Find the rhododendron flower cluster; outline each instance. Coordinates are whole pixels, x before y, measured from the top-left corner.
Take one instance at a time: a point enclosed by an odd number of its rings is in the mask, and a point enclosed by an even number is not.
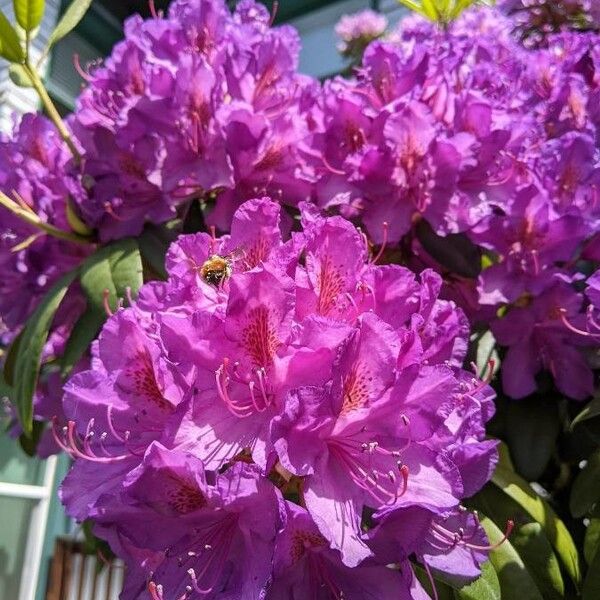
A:
[[[503,366],[504,392],[517,399],[536,391],[536,376],[544,370],[552,374],[560,391],[572,399],[584,400],[593,392],[593,375],[584,353],[591,339],[577,333],[576,321],[584,320],[585,304],[575,285],[583,276],[578,257],[597,262],[596,235],[599,225],[598,118],[596,34],[564,33],[549,37],[545,48],[528,51],[512,35],[512,22],[491,10],[471,11],[443,31],[417,17],[404,20],[388,42],[377,42],[368,47],[355,80],[335,79],[325,85],[315,112],[322,116],[312,137],[313,159],[321,175],[315,191],[319,206],[362,221],[373,240],[399,242],[406,260],[417,269],[428,265],[447,275],[446,296],[455,298],[466,310],[474,325],[491,326],[500,345],[509,349]],[[478,277],[477,248],[485,260],[476,285],[457,264],[444,264],[444,242],[435,236],[453,236],[461,233],[475,244],[470,277]],[[442,250],[429,254],[432,239]]]
[[[176,208],[192,198],[216,204],[211,221],[227,231],[233,212],[243,200],[265,193],[293,205],[310,196],[308,180],[299,169],[297,155],[308,126],[302,115],[305,105],[311,103],[316,83],[297,73],[299,46],[298,32],[288,26],[269,28],[271,18],[264,6],[251,0],[240,1],[233,16],[222,0],[173,1],[167,14],[146,21],[135,15],[125,24],[125,37],[102,66],[85,75],[90,84],[79,98],[73,127],[84,149],[86,179],[91,196],[79,205],[83,217],[92,227],[97,227],[103,240],[139,233],[146,219],[158,224],[172,218]]]
[[[569,29],[583,30],[596,29],[600,28],[600,3],[596,0],[564,0],[557,2],[553,2],[546,0],[502,0],[497,3],[499,9],[511,16],[514,22],[515,33],[528,45],[534,46],[545,42],[547,35],[559,31]]]
[[[378,265],[361,233],[343,217],[321,217],[310,206],[303,207],[301,228],[286,236],[281,229],[279,204],[265,198],[246,202],[234,215],[230,235],[219,238],[203,233],[181,236],[169,249],[167,283],[147,283],[133,307],[119,310],[109,319],[93,351],[92,369],[75,375],[66,386],[64,409],[69,421],[65,429],[55,428],[56,441],[76,460],[60,491],[68,512],[79,520],[93,518],[98,533],[127,561],[129,576],[124,598],[142,598],[147,588],[154,598],[214,598],[403,597],[425,597],[408,560],[411,556],[461,584],[476,578],[489,545],[476,517],[461,507],[461,499],[476,492],[490,477],[496,462],[496,442],[485,439],[485,424],[493,414],[493,390],[473,374],[462,370],[469,328],[463,313],[452,302],[439,299],[441,277],[429,270],[418,276],[398,265]]]
[[[76,179],[68,174],[68,166],[71,158],[65,145],[51,123],[42,116],[26,115],[9,136],[0,136],[0,191],[37,216],[43,221],[67,233],[71,232],[67,216],[68,202],[84,194]],[[0,322],[5,329],[5,342],[16,335],[47,291],[58,278],[78,264],[88,252],[83,246],[48,235],[2,208],[0,215]],[[52,354],[60,353],[65,341],[67,331],[80,314],[82,299],[75,294],[70,297],[70,306],[65,308],[47,350]]]
[[[595,394],[600,336],[600,51],[597,31],[572,27],[582,14],[593,15],[594,3],[501,2],[500,9],[472,9],[444,27],[410,16],[389,32],[386,18],[369,11],[342,20],[336,29],[349,65],[344,75],[321,82],[298,73],[299,36],[290,26],[273,27],[275,16],[254,0],[240,0],[232,13],[224,0],[173,0],[167,12],[127,20],[124,39],[103,63],[78,69],[87,82],[67,122],[28,115],[0,143],[0,332],[3,346],[25,332],[6,354],[1,387],[10,393],[25,436],[33,432],[32,416],[53,420],[37,453],[64,450],[74,461],[59,494],[71,517],[92,523],[94,531],[127,566],[123,600],[172,600],[437,599],[435,580],[459,589],[477,579],[490,552],[505,541],[496,522],[523,507],[518,548],[531,561],[530,530],[543,500],[515,474],[507,451],[491,485],[499,454],[490,432],[507,441],[517,473],[545,487],[559,506],[590,448],[566,432],[597,415],[595,405],[577,414],[575,403]],[[566,533],[546,535],[575,588],[582,588],[574,541]],[[557,398],[536,432],[527,430],[526,411],[540,399]],[[501,574],[493,556],[484,570],[485,583],[504,595],[511,578]],[[533,474],[524,473],[521,448],[536,444]],[[538,526],[558,531],[559,518],[548,508]],[[566,18],[540,30],[536,20],[556,11]],[[474,507],[489,507],[486,534]],[[26,390],[14,373],[33,374]],[[540,37],[529,35],[528,13]],[[494,502],[509,493],[509,505]]]

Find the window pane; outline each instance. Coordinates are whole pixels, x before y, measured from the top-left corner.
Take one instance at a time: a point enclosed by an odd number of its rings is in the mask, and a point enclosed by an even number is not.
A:
[[[35,485],[40,485],[43,483],[44,469],[44,465],[43,461],[29,457],[21,450],[16,440],[12,439],[4,432],[0,432],[0,482]],[[0,512],[0,519],[4,520],[4,515]]]
[[[25,550],[28,537],[28,533],[32,512],[36,504],[36,500],[29,500],[0,496],[0,598],[7,599],[17,599],[19,595],[19,590]]]

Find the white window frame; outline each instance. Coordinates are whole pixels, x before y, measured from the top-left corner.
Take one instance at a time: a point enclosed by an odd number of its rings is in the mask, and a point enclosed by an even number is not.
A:
[[[32,511],[22,565],[18,600],[35,600],[46,533],[50,504],[54,488],[57,466],[57,456],[51,456],[43,462],[45,470],[42,485],[35,485],[17,484],[0,481],[0,496],[25,500],[33,500],[37,502]]]

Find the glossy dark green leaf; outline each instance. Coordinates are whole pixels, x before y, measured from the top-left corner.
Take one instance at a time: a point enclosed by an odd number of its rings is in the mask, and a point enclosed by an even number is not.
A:
[[[577,518],[582,517],[589,513],[594,507],[600,499],[600,450],[590,456],[586,465],[577,476],[573,484],[570,497],[570,509],[573,516]]]
[[[78,25],[85,15],[93,1],[91,0],[72,0],[72,2],[64,13],[56,27],[50,36],[48,43],[48,49],[49,49],[60,40],[70,33]]]
[[[119,300],[127,297],[127,289],[129,288],[133,297],[137,296],[138,291],[143,283],[143,273],[141,257],[137,242],[130,238],[125,239],[102,248],[84,262],[81,268],[81,283],[88,300],[88,306],[97,311],[104,310],[104,291],[108,290],[108,302],[112,311],[116,310]]]
[[[510,539],[511,543],[514,547],[523,561],[545,600],[561,600],[564,596],[565,588],[558,559],[541,525],[535,521],[523,508],[494,485],[488,483],[474,498],[469,501],[469,505],[490,517],[501,530],[510,519],[515,523]]]
[[[43,347],[48,337],[49,330],[57,310],[69,287],[76,277],[76,270],[65,275],[56,282],[45,295],[41,303],[28,320],[23,332],[17,355],[14,372],[14,400],[21,425],[26,436],[30,437],[32,433],[33,419],[33,395],[37,384]]]
[[[37,448],[45,429],[45,422],[39,421],[33,421],[32,433],[30,437],[23,434],[19,437],[19,444],[26,455],[32,457],[36,456]]]
[[[600,518],[591,518],[586,531],[584,542],[584,556],[587,564],[590,566],[594,558],[600,549]]]
[[[81,268],[81,285],[87,297],[87,309],[76,324],[67,343],[61,362],[61,372],[63,376],[67,375],[83,355],[96,337],[107,317],[104,300],[105,290],[108,291],[108,303],[113,312],[117,308],[119,301],[127,296],[127,289],[131,290],[132,297],[136,296],[143,282],[141,257],[136,241],[132,239],[126,239],[102,248],[84,262]]]
[[[582,591],[582,600],[598,600],[600,597],[600,552],[596,552],[592,562],[589,567],[586,578],[583,584]]]
[[[139,243],[142,256],[145,262],[158,277],[164,280],[168,277],[165,266],[165,259],[170,244],[176,237],[174,233],[164,228],[152,226],[147,226],[139,238]]]
[[[457,600],[501,600],[501,591],[498,576],[491,562],[489,561],[482,565],[482,572],[481,577],[469,585],[455,591],[454,595]]]
[[[4,362],[3,371],[3,376],[4,380],[8,386],[14,386],[15,378],[15,367],[17,360],[19,346],[22,338],[23,332],[21,332],[12,342],[8,349]]]
[[[559,416],[557,403],[542,397],[534,397],[513,402],[508,405],[506,417],[506,440],[510,448],[510,452],[517,471],[528,481],[535,481],[544,473],[553,452],[560,428]]]
[[[24,51],[16,31],[4,14],[0,10],[0,56],[13,63],[19,63],[24,61],[25,57]]]
[[[579,424],[583,422],[600,416],[600,395],[596,395],[585,407],[573,420],[571,424],[571,430]]]
[[[423,247],[434,260],[454,274],[469,278],[476,278],[481,273],[481,259],[480,250],[463,234],[454,234],[443,237],[437,235],[431,227],[425,220],[421,220],[417,226],[417,236]]]
[[[76,323],[67,342],[64,353],[61,359],[61,376],[66,377],[88,349],[93,340],[96,338],[102,326],[106,319],[106,313],[101,309],[91,305]]]
[[[490,552],[490,561],[497,575],[500,584],[502,600],[544,600],[534,581],[518,553],[508,539]],[[505,535],[489,518],[483,517],[481,521],[491,545],[499,544]]]
[[[14,11],[18,24],[27,32],[31,32],[39,26],[43,18],[45,7],[45,0],[13,0]]]
[[[517,527],[511,536],[511,543],[519,554],[537,585],[545,600],[559,600],[564,597],[565,590],[559,562],[545,533],[542,526],[537,521]]]
[[[507,467],[506,463],[500,462],[492,479],[493,483],[516,502],[537,522],[544,528],[544,532],[573,582],[578,586],[581,582],[581,576],[578,551],[570,534],[562,520],[560,520],[550,505],[533,490],[523,478]]]

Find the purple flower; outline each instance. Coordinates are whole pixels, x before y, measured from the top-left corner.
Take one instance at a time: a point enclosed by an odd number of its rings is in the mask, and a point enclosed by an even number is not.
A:
[[[503,363],[502,382],[505,393],[514,398],[522,398],[534,392],[537,388],[535,377],[543,370],[550,372],[559,390],[567,396],[575,400],[584,400],[593,393],[593,374],[581,349],[590,345],[590,340],[577,331],[585,329],[585,315],[581,313],[583,298],[566,283],[557,277],[554,282],[536,297],[526,296],[502,317],[492,322],[491,328],[499,344],[509,348]]]
[[[94,348],[92,370],[76,374],[67,385],[64,406],[68,422],[62,432],[55,428],[55,439],[76,461],[60,492],[70,514],[95,520],[97,534],[106,539],[131,568],[125,597],[136,598],[147,588],[153,598],[246,597],[300,595],[322,589],[355,590],[370,589],[380,598],[397,588],[407,598],[422,594],[405,556],[395,556],[402,571],[393,571],[364,531],[363,512],[421,509],[443,521],[458,507],[461,498],[478,490],[490,477],[496,461],[495,443],[485,440],[485,423],[493,415],[491,388],[461,370],[469,327],[453,302],[437,300],[442,281],[433,271],[424,272],[419,280],[403,266],[376,266],[362,235],[342,217],[324,217],[305,206],[299,230],[288,234],[279,205],[266,198],[245,202],[235,214],[230,235],[217,238],[203,233],[180,237],[168,253],[169,282],[144,286],[138,302],[110,318]],[[421,555],[439,557],[436,564],[467,580],[475,577],[478,554],[471,569],[439,556],[454,549],[451,545],[423,550]],[[450,536],[439,526],[432,535]]]
[[[286,600],[290,598],[324,598],[344,596],[350,598],[359,598],[363,597],[384,598],[391,593],[400,598],[410,598],[409,587],[412,580],[412,571],[408,568],[408,585],[404,573],[373,561],[368,561],[354,568],[350,568],[341,561],[338,552],[329,548],[328,542],[322,535],[307,511],[292,503],[286,501],[287,522],[282,532],[277,536],[272,584],[267,595],[267,600]]]
[[[69,151],[52,124],[43,117],[28,114],[16,125],[12,135],[0,138],[0,191],[34,212],[45,222],[67,232],[71,231],[67,219],[67,204],[79,195],[83,195],[76,178],[68,175]],[[0,319],[9,330],[12,336],[16,335],[28,317],[38,305],[42,297],[60,276],[78,265],[88,252],[84,246],[57,239],[26,223],[3,207],[0,211],[1,226],[0,243],[0,269],[2,273],[0,285]],[[70,311],[66,312],[60,321],[72,320],[80,310],[79,298],[73,298],[73,304]],[[65,342],[64,328],[60,334],[56,328],[53,346],[59,346]]]
[[[269,28],[270,17],[262,5],[251,2],[240,3],[232,16],[222,0],[180,1],[172,3],[167,16],[146,21],[134,16],[125,25],[125,40],[117,45],[103,65],[86,76],[90,84],[79,99],[74,124],[85,153],[85,169],[91,198],[81,203],[80,210],[105,240],[139,233],[146,221],[161,223],[173,217],[179,207],[194,199],[216,204],[209,219],[221,229],[228,230],[233,213],[243,201],[266,193],[293,205],[310,197],[310,173],[303,173],[298,147],[310,127],[303,117],[318,87],[315,81],[297,74],[299,43],[297,33],[289,27]]]

